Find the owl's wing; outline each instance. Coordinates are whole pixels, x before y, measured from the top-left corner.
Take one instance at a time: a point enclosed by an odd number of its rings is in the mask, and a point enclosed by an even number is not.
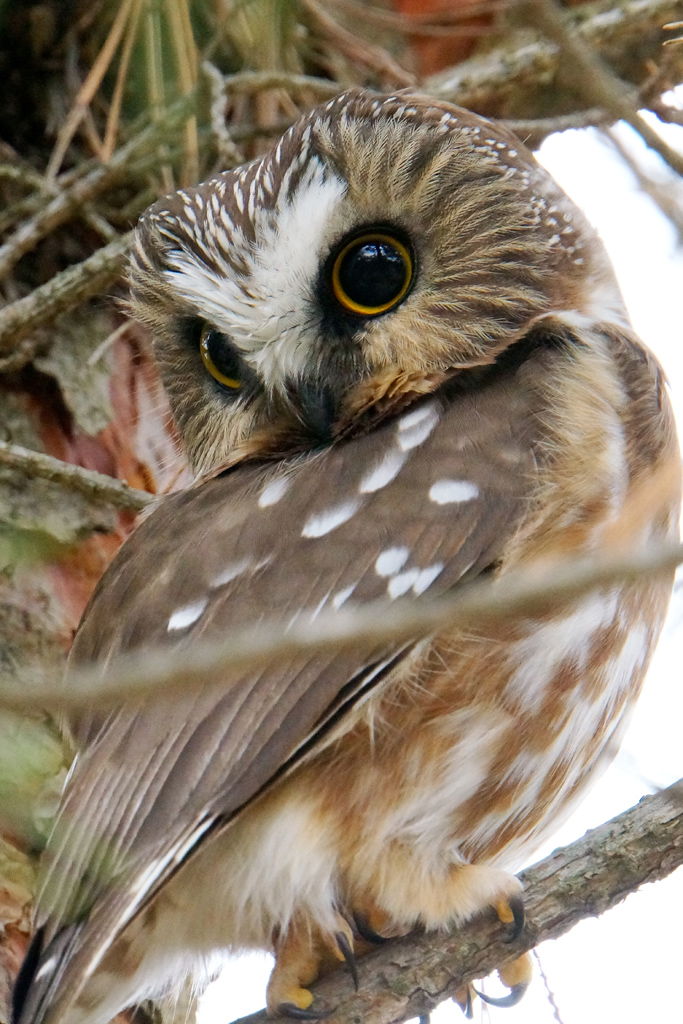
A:
[[[102,663],[138,646],[185,646],[198,639],[216,639],[243,627],[314,620],[320,611],[386,599],[418,600],[441,594],[493,564],[510,541],[528,506],[535,482],[535,449],[540,429],[534,413],[534,393],[506,374],[494,373],[490,384],[469,392],[457,383],[377,430],[286,464],[239,468],[192,491],[170,497],[141,524],[121,550],[93,596],[74,644],[73,661]],[[412,646],[362,642],[352,651],[282,658],[259,670],[225,674],[188,694],[156,698],[77,725],[78,737],[86,747],[77,759],[47,853],[47,870],[37,912],[45,943],[29,1004],[50,1004],[59,979],[59,1002],[72,999],[114,938],[185,858],[308,748],[321,741],[331,710],[384,679]],[[61,1019],[53,1002],[48,1019]],[[42,1020],[39,1010],[24,1019]]]

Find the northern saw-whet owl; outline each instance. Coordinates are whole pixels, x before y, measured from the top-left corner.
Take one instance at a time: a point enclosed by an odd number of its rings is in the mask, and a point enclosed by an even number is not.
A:
[[[377,602],[425,602],[485,573],[493,579],[537,562],[639,546],[677,533],[678,447],[661,369],[631,330],[604,248],[578,210],[514,135],[476,115],[420,95],[381,96],[354,89],[301,118],[265,157],[157,202],[139,222],[132,264],[132,309],[153,334],[158,363],[198,485],[164,499],[128,539],[95,591],[76,636],[70,663],[108,663],[133,648],[181,647],[246,627],[290,624]],[[616,751],[666,610],[671,580],[662,575],[596,591],[562,608],[400,642],[359,641],[354,651],[281,657],[265,668],[229,672],[186,694],[151,697],[72,722],[78,753],[45,856],[34,941],[16,987],[15,1019],[22,1024],[106,1024],[118,1011],[160,991],[219,950],[273,949],[277,960],[268,988],[268,1009],[305,1019],[319,1014],[307,987],[328,955],[349,955],[355,938],[456,926],[489,905],[519,920],[519,884],[512,873],[556,826]],[[515,994],[526,982],[523,968],[505,975]]]

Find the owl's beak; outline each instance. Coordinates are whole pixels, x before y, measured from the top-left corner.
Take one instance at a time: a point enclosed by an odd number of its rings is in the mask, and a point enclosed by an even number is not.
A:
[[[339,415],[341,396],[338,390],[331,386],[308,381],[296,381],[288,390],[290,399],[296,410],[297,417],[308,432],[322,442],[327,443],[332,441],[334,434],[333,429]]]

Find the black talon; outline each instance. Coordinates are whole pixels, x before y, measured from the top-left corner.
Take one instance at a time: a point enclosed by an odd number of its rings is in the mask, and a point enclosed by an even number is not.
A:
[[[359,936],[370,943],[379,945],[389,941],[388,938],[377,933],[369,924],[365,916],[359,913],[354,913],[354,924]]]
[[[523,899],[522,895],[514,895],[507,902],[513,916],[513,920],[511,929],[506,941],[511,943],[517,940],[521,935],[525,926],[525,911]]]
[[[474,1017],[474,1011],[472,1007],[472,986],[468,984],[465,990],[467,993],[464,1004],[454,996],[453,1000],[457,1006],[461,1009],[466,1020],[471,1021]]]
[[[419,1016],[418,1020],[420,1024],[430,1024],[431,1020],[431,1016],[430,1013],[426,1013]]]
[[[344,958],[353,981],[355,990],[358,991],[359,987],[359,980],[356,960],[353,950],[345,933],[340,931],[335,934],[335,938],[338,947]]]
[[[502,997],[498,997],[488,996],[481,992],[475,989],[474,991],[484,1003],[502,1008],[510,1008],[518,1004],[523,997],[529,986],[528,983],[522,983],[511,987],[508,994]]]
[[[320,1010],[304,1009],[300,1008],[293,1003],[286,1002],[278,1005],[277,1010],[277,1014],[292,1019],[304,1021],[316,1021],[326,1019],[332,1015],[333,1010]]]

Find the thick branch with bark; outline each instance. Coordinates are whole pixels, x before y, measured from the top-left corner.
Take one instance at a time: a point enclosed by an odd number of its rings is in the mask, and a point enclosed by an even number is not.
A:
[[[396,1024],[425,1014],[464,985],[503,966],[546,939],[559,938],[580,921],[606,912],[643,884],[663,879],[683,863],[683,780],[656,795],[642,799],[639,804],[523,872],[526,925],[522,935],[513,943],[506,942],[506,928],[490,913],[447,935],[415,935],[388,943],[379,950],[359,959],[359,991],[354,993],[348,975],[337,970],[312,987],[317,1001],[335,1010],[328,1019],[333,1024]],[[242,1018],[235,1024],[266,1024],[269,1019],[263,1011]]]
[[[121,480],[56,459],[54,457],[0,441],[0,465],[23,473],[28,476],[52,481],[79,492],[92,500],[108,504],[119,510],[136,514],[149,505],[154,495],[133,488]]]

